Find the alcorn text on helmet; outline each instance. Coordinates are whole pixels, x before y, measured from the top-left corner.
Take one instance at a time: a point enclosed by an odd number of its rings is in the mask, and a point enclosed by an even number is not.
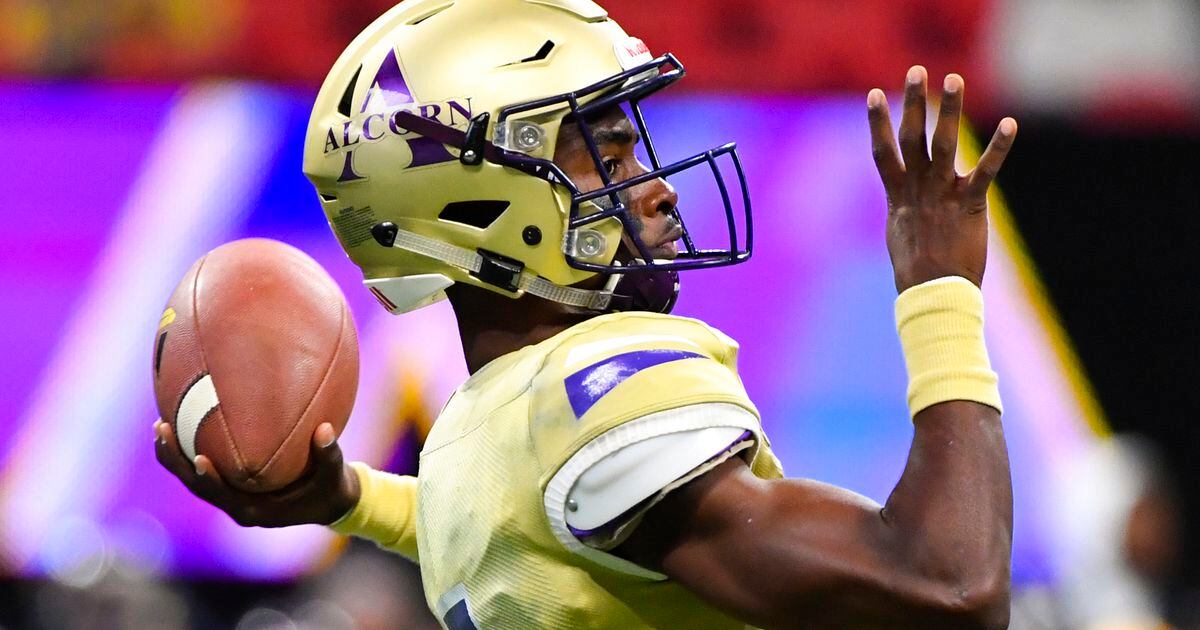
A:
[[[357,37],[334,65],[317,98],[306,137],[304,171],[316,187],[331,226],[351,259],[363,270],[367,285],[386,308],[398,314],[441,300],[452,283],[467,283],[515,297],[527,294],[596,311],[643,309],[668,311],[678,289],[678,270],[735,264],[749,258],[752,244],[749,199],[735,145],[727,144],[666,165],[659,163],[639,102],[684,76],[683,68],[671,54],[654,58],[641,40],[629,36],[591,0],[408,0],[389,11]],[[724,205],[727,230],[713,249],[694,242],[680,213],[682,250],[674,260],[653,260],[620,193],[642,183],[696,168],[711,172]],[[588,126],[589,117],[618,105],[632,113],[651,163],[647,173],[617,183],[610,179]],[[605,186],[583,192],[551,161],[562,124],[578,124]],[[570,286],[600,273],[610,277],[603,289],[587,290]],[[728,185],[717,159],[733,163],[737,187]],[[616,258],[624,235],[633,245],[623,264]]]

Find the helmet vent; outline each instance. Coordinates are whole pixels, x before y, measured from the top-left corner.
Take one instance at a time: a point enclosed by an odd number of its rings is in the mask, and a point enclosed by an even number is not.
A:
[[[410,26],[415,26],[439,14],[454,5],[453,0],[434,7],[424,13],[418,15],[406,23]]]
[[[506,64],[499,67],[506,67],[543,60],[549,57],[550,54],[555,47],[555,43],[548,39],[537,52],[532,56],[519,61]]]
[[[362,67],[361,64],[350,81],[338,105],[338,112],[342,115],[348,118],[352,116],[352,102],[357,83],[361,73]]]
[[[496,221],[508,208],[511,204],[505,201],[474,200],[476,201],[456,202],[448,204],[439,215],[440,220],[462,224],[482,229],[486,229]]]

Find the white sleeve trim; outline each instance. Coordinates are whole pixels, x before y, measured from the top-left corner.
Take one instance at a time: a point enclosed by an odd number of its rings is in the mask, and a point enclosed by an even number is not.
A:
[[[578,450],[549,481],[544,496],[545,509],[554,535],[567,549],[615,571],[652,580],[665,580],[666,576],[586,545],[570,530],[573,523],[578,530],[603,525],[639,502],[670,486],[674,481],[706,463],[747,430],[760,440],[760,425],[756,416],[745,408],[729,403],[701,403],[651,414],[623,424],[599,436]],[[581,511],[572,513],[567,510],[567,502],[575,497]],[[669,461],[662,457],[671,444],[679,446],[679,453],[673,453]],[[629,485],[613,480],[623,471],[630,473]],[[624,455],[630,451],[634,457],[639,453],[651,459],[638,463]],[[604,503],[601,507],[587,507],[578,501],[586,494],[589,504]],[[755,443],[750,454],[751,460],[758,447]],[[619,504],[625,504],[624,508],[611,513]],[[593,500],[606,495],[610,498],[599,501]],[[577,520],[586,507],[586,515]],[[602,514],[611,514],[605,520]]]
[[[567,524],[575,530],[593,530],[609,523],[630,509],[733,445],[747,431],[739,427],[720,426],[661,435],[628,445],[607,455],[581,474],[568,494]]]

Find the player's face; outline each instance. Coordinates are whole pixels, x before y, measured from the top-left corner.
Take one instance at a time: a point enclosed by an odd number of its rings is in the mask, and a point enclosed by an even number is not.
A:
[[[682,237],[682,230],[674,214],[679,199],[673,188],[660,177],[622,191],[619,196],[630,210],[640,238],[656,259],[674,259],[678,253],[676,242]],[[636,156],[635,147],[640,140],[637,130],[622,109],[615,107],[588,123],[598,147],[603,164],[613,182],[620,182],[650,171]],[[584,193],[601,188],[604,184],[578,125],[566,121],[560,129],[554,160],[580,189]],[[626,234],[618,257],[628,260],[636,250]],[[609,199],[603,197],[596,201],[603,206]]]

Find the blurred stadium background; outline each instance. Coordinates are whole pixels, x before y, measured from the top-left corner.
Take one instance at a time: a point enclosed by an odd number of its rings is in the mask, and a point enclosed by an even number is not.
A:
[[[748,165],[761,241],[752,264],[686,277],[678,313],[706,319],[743,342],[742,372],[789,474],[838,483],[883,501],[902,468],[911,430],[905,416],[903,363],[891,324],[892,282],[882,236],[884,202],[869,155],[863,101],[869,87],[898,88],[909,65],[922,62],[936,78],[955,71],[967,77],[969,114],[982,131],[1010,113],[1023,124],[1017,148],[1001,176],[987,287],[989,340],[1005,399],[1016,499],[1014,628],[1072,628],[1120,620],[1124,603],[1183,627],[1200,627],[1200,480],[1193,462],[1200,450],[1200,360],[1197,311],[1200,121],[1200,3],[1193,0],[688,0],[607,0],[606,9],[656,52],[674,51],[689,69],[689,78],[647,108],[659,145],[687,148],[735,138]],[[310,101],[337,54],[392,0],[0,0],[0,171],[8,176],[0,244],[0,581],[0,628],[436,628],[423,609],[418,574],[403,561],[311,528],[244,530],[193,498],[152,460],[150,348],[160,308],[192,260],[223,241],[261,235],[298,245],[327,267],[348,294],[363,344],[363,383],[343,445],[350,456],[399,472],[414,473],[420,440],[446,396],[466,376],[450,312],[440,307],[393,319],[374,304],[330,233],[299,166]],[[685,210],[707,202],[681,188]]]

